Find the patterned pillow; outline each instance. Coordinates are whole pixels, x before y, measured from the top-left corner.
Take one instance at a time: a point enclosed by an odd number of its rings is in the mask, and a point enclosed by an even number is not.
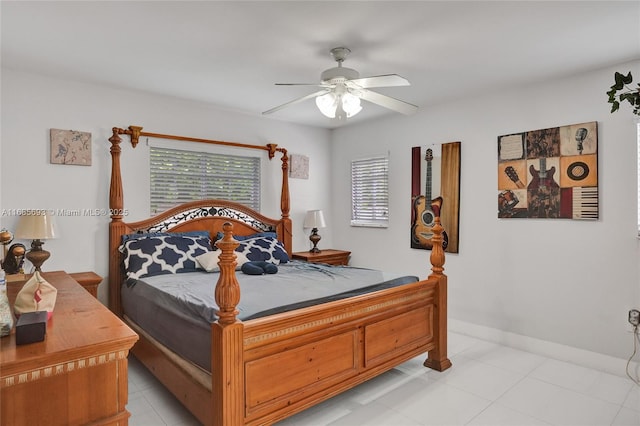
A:
[[[148,276],[195,271],[201,267],[194,258],[210,250],[210,238],[200,236],[183,236],[168,235],[162,236],[128,240],[121,247],[121,251],[125,254],[124,265],[128,278],[138,279]]]
[[[249,261],[266,261],[277,265],[289,262],[289,257],[282,243],[275,238],[271,237],[260,237],[239,241],[240,245],[235,250],[244,254]]]
[[[121,237],[121,243],[123,244],[128,241],[133,239],[137,239],[153,237],[170,236],[199,236],[205,238],[209,238],[209,231],[188,231],[186,232],[175,233],[165,232],[139,233],[126,234]]]

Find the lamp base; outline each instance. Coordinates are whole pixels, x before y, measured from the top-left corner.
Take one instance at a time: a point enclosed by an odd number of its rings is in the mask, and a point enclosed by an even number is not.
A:
[[[311,234],[309,238],[312,243],[313,243],[313,247],[309,250],[309,252],[314,253],[319,253],[322,251],[321,250],[317,248],[317,243],[321,240],[321,236],[317,233],[318,229],[317,228],[313,228]]]
[[[50,253],[42,248],[43,241],[37,239],[32,241],[31,246],[31,250],[27,252],[25,256],[34,266],[36,271],[41,272],[41,265],[50,257]]]

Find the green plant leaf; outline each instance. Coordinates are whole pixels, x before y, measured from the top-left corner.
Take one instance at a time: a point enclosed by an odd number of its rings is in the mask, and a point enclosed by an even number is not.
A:
[[[637,88],[632,89],[626,86],[631,84],[633,80],[631,72],[626,75],[616,72],[614,75],[615,84],[611,86],[610,90],[606,92],[608,96],[608,103],[612,104],[611,113],[619,110],[621,102],[627,102],[634,108],[633,113],[640,116],[640,83],[638,83]],[[626,91],[620,93],[624,88]]]
[[[615,101],[613,103],[612,101],[611,114],[619,109],[619,102]]]
[[[630,71],[626,76],[618,72],[615,72],[614,78],[615,82],[615,85],[611,87],[614,88],[618,90],[622,90],[626,84],[630,84],[631,83],[633,79]]]

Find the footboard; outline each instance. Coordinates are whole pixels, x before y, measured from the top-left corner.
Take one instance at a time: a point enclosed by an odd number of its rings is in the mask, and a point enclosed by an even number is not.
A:
[[[437,279],[431,279],[398,289],[369,294],[353,299],[330,303],[290,313],[244,322],[243,358],[245,377],[244,415],[246,424],[271,423],[305,409],[352,387],[420,354],[435,349],[437,332],[434,328],[434,316],[436,312]]]
[[[350,298],[243,322],[235,319],[235,291],[234,259],[229,262],[221,256],[220,267],[229,269],[229,282],[219,281],[216,291],[216,300],[220,308],[220,320],[212,325],[212,397],[214,425],[270,424],[303,410],[384,372],[422,353],[429,352],[425,366],[441,371],[452,365],[447,357],[446,316],[447,278],[442,272],[444,260],[441,245],[436,244],[432,253],[433,272],[427,279],[414,283]],[[219,247],[230,254],[237,243],[231,239],[230,225]]]

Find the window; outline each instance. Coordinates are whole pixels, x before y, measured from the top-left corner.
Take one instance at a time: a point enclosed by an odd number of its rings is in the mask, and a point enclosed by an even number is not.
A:
[[[235,201],[259,211],[260,205],[260,157],[248,157],[151,147],[150,151],[151,213],[156,214],[182,203],[200,199],[222,199]]]
[[[388,157],[385,156],[352,161],[351,166],[352,192],[352,211],[351,226],[357,226],[380,227],[388,227],[389,202],[388,197]]]

